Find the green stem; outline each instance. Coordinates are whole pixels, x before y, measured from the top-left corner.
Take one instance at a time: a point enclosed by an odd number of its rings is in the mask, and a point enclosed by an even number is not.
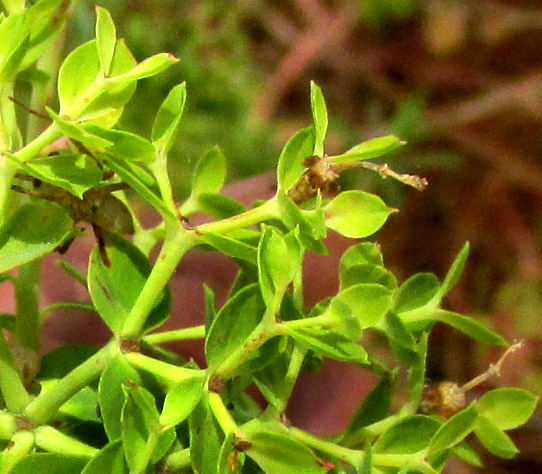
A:
[[[36,447],[37,446],[45,451],[73,456],[78,456],[90,458],[97,454],[100,451],[96,448],[83,443],[65,434],[50,426],[45,425],[38,427],[34,430],[35,440]]]
[[[175,231],[169,231],[168,234],[174,235],[170,238],[167,236],[153,268],[143,288],[130,313],[126,319],[121,334],[122,338],[131,339],[136,339],[140,337],[147,318],[160,297],[163,289],[167,284],[181,259],[188,250],[193,247],[195,240],[193,234],[185,230],[179,223]]]
[[[14,435],[10,442],[9,449],[5,449],[0,456],[0,474],[9,474],[15,465],[17,463],[31,452],[34,446],[34,434],[30,431],[22,431]]]
[[[25,409],[24,414],[32,421],[39,424],[44,423],[56,414],[58,410],[63,404],[80,390],[94,380],[99,377],[110,361],[118,352],[118,342],[113,339],[104,347],[61,379],[49,390],[37,396]]]
[[[12,355],[2,330],[0,330],[0,390],[7,408],[10,412],[17,413],[21,413],[29,403],[30,397],[26,391],[17,369]]]
[[[156,333],[151,334],[144,336],[143,340],[150,344],[159,344],[168,342],[181,340],[200,339],[205,337],[205,328],[204,324],[199,326],[191,327],[175,330]]]
[[[200,231],[203,233],[208,233],[223,234],[236,229],[243,228],[274,218],[279,218],[280,212],[277,203],[276,198],[272,198],[260,206],[249,210],[241,214],[217,221],[200,225],[196,227],[196,231]]]
[[[319,437],[295,427],[290,427],[287,431],[291,437],[316,450],[329,455],[334,458],[339,459],[353,466],[359,466],[363,457],[365,452],[361,450],[353,450],[325,440]]]
[[[39,296],[40,266],[41,260],[37,259],[21,266],[15,284],[15,291],[17,310],[17,314],[15,330],[16,337],[20,346],[36,351],[38,350],[40,330],[41,326],[39,312]]]
[[[243,438],[244,435],[234,420],[231,414],[224,404],[223,400],[219,394],[214,392],[208,392],[208,403],[215,418],[226,436],[232,432],[239,438]]]
[[[11,413],[4,411],[0,411],[0,440],[8,440],[12,438],[14,434],[17,429],[17,424],[15,416]]]
[[[125,357],[132,367],[148,372],[163,380],[165,383],[174,385],[185,379],[195,377],[205,377],[205,371],[196,369],[191,369],[175,366],[165,362],[160,361],[142,354],[133,352],[134,353],[126,353]]]
[[[282,414],[285,410],[289,399],[295,386],[307,349],[302,347],[297,344],[294,344],[287,371],[285,376],[277,392],[277,397],[280,401],[278,405],[276,405],[276,409]]]
[[[261,322],[251,333],[242,345],[238,347],[218,366],[213,375],[223,379],[226,379],[232,376],[238,366],[250,358],[254,352],[258,350],[264,343],[278,333],[279,325],[274,319],[270,320],[266,319],[264,315]]]
[[[353,450],[322,439],[312,434],[291,426],[287,432],[295,439],[318,451],[345,462],[356,467],[360,465],[365,454],[364,450]],[[407,454],[378,454],[372,453],[372,462],[374,466],[391,467],[401,467],[408,463],[415,463],[418,468],[421,468],[422,472],[431,472],[424,467],[430,467],[419,458],[423,455],[419,453]]]
[[[171,185],[169,178],[167,166],[167,155],[163,150],[159,150],[156,159],[150,166],[151,170],[155,176],[159,187],[163,202],[172,213],[174,215],[178,215],[178,210],[174,200]]]

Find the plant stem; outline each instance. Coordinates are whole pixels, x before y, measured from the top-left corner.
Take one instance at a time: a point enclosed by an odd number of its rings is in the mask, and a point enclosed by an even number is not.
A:
[[[26,391],[19,374],[9,347],[2,330],[0,328],[0,390],[7,408],[10,412],[17,413],[21,413],[29,403],[30,397]]]
[[[36,351],[38,351],[39,337],[41,326],[39,312],[39,294],[40,266],[41,260],[38,259],[21,266],[15,284],[15,291],[17,310],[17,315],[15,329],[17,340],[20,346]]]
[[[241,214],[217,221],[200,225],[196,227],[196,231],[200,231],[203,233],[208,233],[223,234],[236,229],[243,228],[274,218],[278,218],[280,214],[276,199],[277,198],[272,198],[260,206],[249,210]]]
[[[165,383],[174,385],[185,379],[195,377],[205,377],[205,371],[196,369],[192,369],[175,366],[165,362],[157,360],[139,353],[126,353],[125,356],[126,360],[135,368],[146,371],[163,380]]]
[[[99,450],[67,435],[50,426],[45,425],[38,427],[34,430],[35,440],[35,445],[46,451],[63,454],[71,456],[80,456],[90,458],[97,454]]]
[[[57,410],[69,399],[85,386],[98,377],[108,364],[113,357],[119,352],[117,340],[113,339],[96,353],[61,379],[49,390],[37,396],[24,410],[24,414],[32,421],[39,424],[44,423],[56,414]]]
[[[199,326],[189,327],[176,330],[160,332],[151,334],[144,336],[143,340],[150,344],[159,344],[172,341],[196,339],[200,339],[205,337],[205,328],[204,324]]]
[[[224,404],[220,394],[213,392],[208,392],[208,403],[215,418],[226,436],[232,432],[239,438],[243,438],[244,435],[234,420],[231,414]]]
[[[219,366],[214,372],[215,376],[225,379],[231,377],[237,367],[241,365],[245,361],[268,340],[277,334],[279,325],[275,320],[269,320],[264,316],[260,324],[254,328],[252,332],[241,346],[237,347]]]
[[[143,288],[130,313],[124,323],[121,334],[122,338],[132,339],[136,339],[140,337],[146,320],[159,298],[163,289],[167,284],[181,259],[188,250],[194,246],[195,240],[193,233],[186,230],[179,223],[175,229],[166,231],[173,237],[168,238],[168,234],[155,264]]]
[[[5,449],[0,456],[0,474],[6,474],[10,473],[15,464],[28,455],[32,450],[34,446],[34,434],[30,431],[22,431],[15,434],[11,440],[9,449]]]
[[[287,371],[278,391],[277,397],[280,401],[280,404],[275,407],[282,414],[285,410],[291,395],[298,377],[307,349],[300,346],[294,343]]]

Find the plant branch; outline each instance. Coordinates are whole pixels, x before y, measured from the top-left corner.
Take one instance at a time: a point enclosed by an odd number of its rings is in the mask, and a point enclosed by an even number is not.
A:
[[[96,353],[74,369],[64,377],[57,382],[50,390],[40,394],[31,402],[27,406],[24,413],[29,419],[36,423],[44,423],[56,414],[58,410],[63,404],[80,390],[94,380],[99,377],[110,361],[119,351],[117,341],[113,339]]]
[[[173,341],[184,340],[197,339],[201,339],[205,337],[205,328],[204,324],[199,326],[189,327],[176,330],[160,332],[146,335],[143,338],[144,341],[150,344],[159,344]]]
[[[7,408],[10,412],[17,413],[21,413],[30,402],[30,398],[23,384],[7,342],[3,332],[0,328],[0,390]]]

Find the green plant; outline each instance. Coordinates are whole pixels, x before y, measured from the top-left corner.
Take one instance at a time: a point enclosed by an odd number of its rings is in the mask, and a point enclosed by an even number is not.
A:
[[[40,0],[25,9],[25,1],[3,0],[6,14],[0,25],[0,145],[0,283],[15,285],[17,315],[3,314],[0,322],[10,335],[10,343],[0,331],[0,388],[4,404],[0,416],[0,474],[36,473],[56,468],[61,473],[190,472],[206,473],[440,472],[452,453],[478,466],[481,460],[464,439],[472,432],[494,454],[510,459],[518,451],[505,432],[526,422],[534,409],[536,398],[526,391],[509,387],[491,391],[465,408],[464,394],[476,381],[461,387],[449,383],[444,389],[455,397],[454,408],[446,401],[429,402],[424,382],[428,334],[436,321],[444,322],[483,342],[505,346],[506,341],[471,318],[441,308],[442,299],[459,278],[469,250],[466,245],[441,283],[433,274],[417,274],[400,284],[385,267],[378,246],[368,241],[355,244],[341,257],[340,292],[310,308],[304,308],[302,263],[306,249],[325,255],[324,238],[329,228],[354,239],[374,234],[394,211],[378,197],[358,190],[339,193],[334,181],[341,169],[361,165],[420,188],[425,181],[366,161],[396,149],[402,143],[393,136],[372,139],[334,157],[323,154],[328,115],[323,96],[316,84],[311,84],[312,125],[295,133],[285,146],[278,161],[276,196],[248,209],[220,193],[226,174],[225,158],[216,147],[202,156],[194,170],[190,197],[179,206],[173,196],[167,170],[167,156],[178,131],[185,100],[185,84],[173,87],[157,113],[150,140],[114,127],[138,80],[162,72],[178,60],[164,53],[137,63],[124,43],[116,39],[114,24],[107,10],[97,7],[96,38],[74,49],[60,65],[57,84],[59,112],[46,108],[51,125],[39,134],[36,120],[14,95],[21,83],[34,86],[29,101],[38,110],[54,71],[54,45],[66,6],[61,0]],[[74,225],[79,220],[91,224],[99,241],[89,256],[87,276],[67,270],[88,288],[91,303],[62,303],[65,308],[86,306],[96,312],[112,331],[111,341],[99,349],[63,347],[40,360],[38,349],[42,319],[52,308],[39,308],[37,288],[40,258],[65,246],[81,233]],[[347,428],[332,439],[323,439],[290,425],[283,415],[305,361],[326,356],[375,372],[381,380],[354,414]],[[184,254],[196,246],[224,253],[239,262],[240,270],[226,303],[216,310],[212,291],[206,287],[206,321],[202,326],[154,333],[169,316],[171,296],[167,284]],[[177,359],[157,346],[165,341],[204,338],[207,368]],[[399,365],[389,368],[358,343],[364,331],[384,333]],[[162,222],[151,228],[143,228],[129,201],[109,193],[128,187],[159,214]],[[400,366],[409,368],[406,399],[398,411],[390,413]],[[244,390],[253,382],[269,404],[263,412]],[[216,219],[193,228],[188,218],[199,211]],[[147,255],[158,242],[162,249],[152,266]],[[417,413],[420,406],[426,411],[452,415],[447,419]],[[116,232],[133,233],[132,242]],[[443,385],[430,393],[442,394]]]

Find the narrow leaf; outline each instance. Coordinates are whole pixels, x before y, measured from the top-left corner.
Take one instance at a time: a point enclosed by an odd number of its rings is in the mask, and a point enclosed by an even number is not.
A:
[[[456,313],[449,311],[442,310],[435,313],[434,318],[437,320],[450,325],[454,327],[470,337],[481,342],[502,346],[507,346],[507,343],[503,337],[487,328],[483,325],[472,318]]]
[[[311,107],[313,119],[313,123],[315,134],[315,142],[313,155],[323,156],[324,152],[324,141],[327,130],[328,120],[327,110],[324,97],[321,89],[315,82],[311,81],[310,86]]]
[[[502,458],[510,459],[520,452],[509,436],[490,419],[484,416],[479,416],[474,431],[480,442],[493,454]]]
[[[203,393],[203,384],[204,380],[200,377],[187,378],[170,388],[166,395],[162,412],[160,416],[160,424],[163,426],[175,426],[179,424],[187,418],[198,403]]]
[[[440,299],[450,291],[455,284],[456,284],[462,273],[470,250],[470,246],[469,243],[466,243],[456,257],[453,262],[444,280],[438,293],[438,298]]]
[[[250,438],[251,446],[245,451],[246,455],[252,458],[260,467],[265,473],[296,474],[324,474],[328,470],[319,464],[318,460],[311,450],[290,437],[285,435],[268,432],[260,432],[253,434]]]
[[[171,89],[166,98],[161,105],[156,116],[153,126],[151,136],[151,140],[162,153],[167,153],[171,148],[174,142],[180,123],[186,99],[186,85],[184,82]]]
[[[337,164],[351,163],[359,161],[372,159],[391,152],[403,145],[404,143],[395,136],[389,135],[372,139],[355,146],[346,152],[337,156],[331,157],[332,161]]]
[[[106,9],[96,5],[96,13],[97,17],[96,26],[96,41],[99,59],[101,73],[106,77],[109,75],[115,49],[116,39],[116,33],[115,26],[110,14]]]
[[[471,433],[476,425],[478,414],[475,406],[473,403],[471,406],[453,416],[442,425],[432,438],[428,448],[428,455],[434,454],[452,447],[462,441],[467,435]]]
[[[288,140],[281,153],[278,161],[277,170],[277,180],[278,190],[287,191],[293,186],[304,172],[303,160],[307,157],[313,155],[315,143],[314,131],[313,127],[308,127],[298,131]]]

